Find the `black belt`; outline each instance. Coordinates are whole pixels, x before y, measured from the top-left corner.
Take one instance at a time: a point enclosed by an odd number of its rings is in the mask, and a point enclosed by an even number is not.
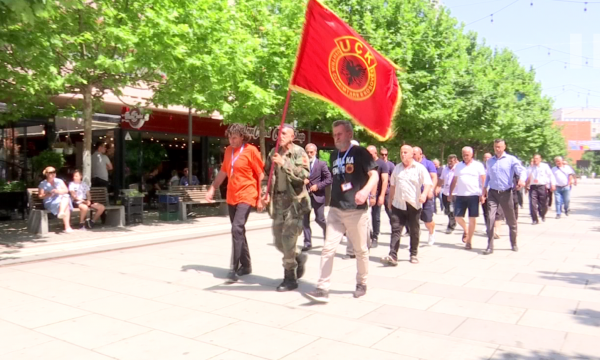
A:
[[[548,185],[544,184],[532,184],[529,186],[541,186],[545,187]]]
[[[498,193],[502,193],[512,191],[512,189],[502,190],[490,189],[490,191],[494,191]]]

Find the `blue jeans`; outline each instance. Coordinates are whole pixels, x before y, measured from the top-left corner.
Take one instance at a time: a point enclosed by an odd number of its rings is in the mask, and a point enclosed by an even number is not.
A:
[[[554,193],[555,197],[556,214],[561,216],[562,207],[564,203],[565,212],[569,212],[570,194],[570,187],[566,186],[567,187],[557,187]]]

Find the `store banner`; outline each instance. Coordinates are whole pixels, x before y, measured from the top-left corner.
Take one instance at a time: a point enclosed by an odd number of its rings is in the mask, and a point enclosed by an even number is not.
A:
[[[600,150],[600,140],[584,141],[579,141],[569,140],[568,143],[569,150]]]
[[[387,140],[392,134],[392,121],[401,103],[401,91],[396,74],[398,67],[375,50],[353,29],[328,8],[316,0],[309,0],[307,7],[303,33],[290,85],[291,89],[328,102],[338,107],[348,114],[358,125],[362,126],[378,139]]]

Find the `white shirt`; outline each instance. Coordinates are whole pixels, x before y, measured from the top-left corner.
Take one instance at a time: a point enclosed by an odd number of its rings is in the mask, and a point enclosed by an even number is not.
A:
[[[110,159],[106,155],[96,151],[92,156],[92,177],[96,177],[107,181],[109,180],[107,164],[111,164]]]
[[[76,197],[81,200],[87,200],[87,192],[91,190],[87,184],[82,182],[80,183],[71,182],[68,188],[69,192],[74,192],[76,193]]]
[[[528,172],[528,178],[530,182],[530,185],[549,185],[547,184],[553,185],[555,182],[555,178],[548,164],[544,163],[541,163],[537,166],[534,165],[529,167]]]
[[[455,166],[455,172],[454,176],[457,177],[457,182],[454,190],[456,196],[480,196],[482,193],[481,175],[485,176],[486,172],[484,165],[477,161],[473,160],[468,166],[463,162],[461,162]]]
[[[570,174],[574,174],[574,172],[571,167],[567,166],[557,167],[556,166],[552,168],[552,172],[555,178],[555,182],[556,186],[564,187],[569,185],[569,176]]]
[[[447,166],[444,166],[441,176],[441,180],[443,180],[443,184],[442,193],[448,197],[450,193],[450,189],[452,181],[455,175],[456,165],[451,169]],[[454,195],[456,194],[456,190],[453,194]]]
[[[393,206],[401,210],[407,210],[407,203],[416,209],[420,209],[423,205],[419,202],[419,198],[421,195],[421,189],[423,185],[433,185],[430,174],[423,165],[415,161],[414,160],[412,165],[407,168],[406,169],[403,163],[396,165],[390,180],[391,186],[395,186],[395,191],[392,203]]]

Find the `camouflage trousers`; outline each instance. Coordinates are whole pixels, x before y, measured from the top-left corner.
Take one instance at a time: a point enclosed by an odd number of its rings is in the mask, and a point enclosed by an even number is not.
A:
[[[284,194],[275,194],[273,198],[273,224],[272,228],[275,246],[283,255],[283,267],[287,270],[294,270],[298,267],[296,259],[298,255],[297,240],[303,229],[302,223],[304,217],[294,217],[291,210],[292,202],[291,197]]]

